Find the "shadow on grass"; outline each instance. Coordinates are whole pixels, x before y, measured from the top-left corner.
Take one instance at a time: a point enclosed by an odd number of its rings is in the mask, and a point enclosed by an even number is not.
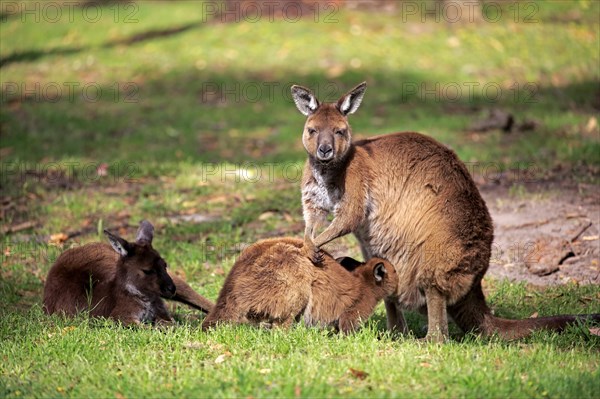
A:
[[[320,74],[300,74],[294,71],[283,70],[263,72],[201,71],[190,68],[171,71],[157,78],[121,84],[95,85],[96,98],[83,95],[48,99],[42,94],[29,95],[3,85],[2,102],[8,104],[1,112],[3,117],[3,147],[10,147],[9,157],[35,162],[44,159],[61,159],[66,157],[153,162],[178,162],[185,160],[208,162],[302,162],[305,156],[300,139],[304,119],[295,108],[288,90],[292,84],[300,84],[312,88],[321,100],[334,101],[347,90],[363,80],[369,83],[365,100],[357,114],[350,117],[355,135],[378,134],[404,130],[436,131],[440,140],[460,150],[477,145],[469,136],[468,126],[490,109],[501,108],[514,113],[519,118],[534,118],[563,111],[576,112],[596,112],[599,82],[591,81],[576,83],[563,87],[538,87],[529,103],[515,102],[512,93],[504,98],[495,99],[479,95],[463,95],[455,100],[447,99],[443,94],[424,91],[444,81],[430,74],[382,70],[350,71],[335,79],[326,79]],[[548,145],[558,146],[560,138],[543,125],[534,131],[523,134],[506,134],[506,143],[518,151]],[[191,29],[192,24],[166,31],[153,31],[127,38],[132,42]],[[582,147],[591,162],[600,163],[593,153],[596,147]],[[484,151],[501,151],[488,146]],[[24,57],[34,58],[39,55],[33,53]]]
[[[172,36],[185,32],[191,29],[200,27],[206,23],[196,22],[168,28],[150,30],[143,32],[134,34],[124,38],[110,41],[100,46],[102,48],[110,48],[118,46],[132,45],[144,42]],[[77,46],[72,47],[60,47],[47,50],[42,50],[32,49],[14,53],[4,57],[0,58],[0,68],[12,63],[19,62],[34,62],[41,58],[49,56],[70,55],[93,49],[92,46],[83,47]]]

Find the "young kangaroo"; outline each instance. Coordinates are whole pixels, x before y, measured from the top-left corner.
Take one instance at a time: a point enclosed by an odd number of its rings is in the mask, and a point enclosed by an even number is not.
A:
[[[560,316],[512,321],[494,317],[487,305],[481,287],[481,281],[488,268],[493,237],[492,221],[487,208],[466,168],[453,151],[427,136],[410,132],[390,134],[352,142],[352,132],[346,116],[357,110],[363,98],[366,87],[364,81],[334,103],[320,103],[310,90],[299,86],[291,86],[292,96],[299,111],[307,117],[302,138],[308,157],[302,179],[303,212],[306,225],[304,239],[307,256],[317,264],[322,258],[318,248],[334,239],[353,232],[358,240],[365,258],[380,257],[387,259],[396,267],[399,279],[396,296],[385,300],[389,328],[407,332],[401,309],[426,309],[428,318],[427,340],[442,341],[448,337],[447,311],[464,331],[476,330],[486,335],[496,334],[508,339],[523,337],[538,328],[562,329],[566,324],[575,322],[579,316]],[[328,213],[333,213],[335,219],[317,236],[317,229],[324,224]],[[596,320],[600,320],[600,315],[582,316]]]
[[[131,243],[120,237],[105,230],[110,245],[103,243],[93,243],[68,250],[61,254],[49,271],[44,290],[44,309],[48,314],[59,313],[72,315],[88,309],[92,316],[113,318],[127,324],[136,324],[144,322],[168,322],[173,321],[161,297],[181,302],[208,313],[214,305],[209,301],[198,294],[183,280],[166,272],[167,264],[152,246],[154,227],[147,221],[142,221],[140,225],[135,243]]]
[[[266,321],[278,326],[287,327],[296,319],[302,316],[307,325],[337,326],[340,331],[347,333],[359,328],[361,322],[367,319],[381,300],[395,293],[398,282],[396,272],[392,265],[383,259],[373,258],[366,263],[352,266],[350,272],[328,254],[323,254],[322,267],[316,267],[305,255],[302,240],[293,238],[275,238],[260,241],[250,246],[243,251],[228,275],[213,311],[204,319],[202,326],[204,330],[221,322],[245,323]]]

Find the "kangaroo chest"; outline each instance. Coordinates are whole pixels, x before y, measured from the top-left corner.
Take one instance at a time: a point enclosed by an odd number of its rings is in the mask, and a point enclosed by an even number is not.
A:
[[[302,193],[303,201],[310,203],[313,207],[321,209],[335,214],[343,193],[341,189],[335,185],[327,182],[325,180],[320,174],[314,175],[314,179],[304,186]]]
[[[140,322],[145,323],[151,323],[156,319],[156,315],[154,307],[150,302],[141,302],[141,307],[138,313],[138,317]]]

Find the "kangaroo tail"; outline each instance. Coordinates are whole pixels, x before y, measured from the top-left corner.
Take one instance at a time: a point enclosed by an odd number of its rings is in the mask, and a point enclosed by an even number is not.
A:
[[[176,292],[175,296],[169,299],[177,301],[185,304],[201,311],[205,313],[210,313],[214,307],[214,303],[200,295],[189,286],[184,280],[177,276],[171,274],[171,277],[176,287]]]
[[[567,326],[587,321],[600,322],[600,314],[584,314],[582,315],[561,315],[545,317],[516,320],[512,320],[499,318],[489,315],[486,321],[486,328],[483,334],[488,335],[497,334],[503,338],[509,340],[522,338],[530,335],[533,330],[545,329],[558,332],[563,331]]]
[[[531,318],[519,320],[512,320],[500,318],[493,316],[490,309],[487,305],[482,291],[480,282],[477,282],[468,294],[454,305],[448,307],[448,311],[454,320],[464,332],[473,331],[480,333],[485,336],[497,335],[506,340],[523,338],[531,334],[534,330],[545,329],[559,332],[563,330],[568,326],[580,322],[589,321],[600,322],[600,314],[580,315],[564,315],[536,318]]]

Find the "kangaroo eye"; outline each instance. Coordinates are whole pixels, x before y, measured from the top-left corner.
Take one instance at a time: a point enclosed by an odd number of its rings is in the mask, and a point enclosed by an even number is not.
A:
[[[148,269],[150,270],[143,270],[144,274],[149,275],[151,275],[155,273],[156,272],[152,269]]]
[[[312,134],[316,133],[316,130],[312,128],[308,128],[307,130],[310,135],[314,135]]]
[[[345,133],[345,130],[338,130],[334,133],[337,135],[341,135],[342,137]]]

